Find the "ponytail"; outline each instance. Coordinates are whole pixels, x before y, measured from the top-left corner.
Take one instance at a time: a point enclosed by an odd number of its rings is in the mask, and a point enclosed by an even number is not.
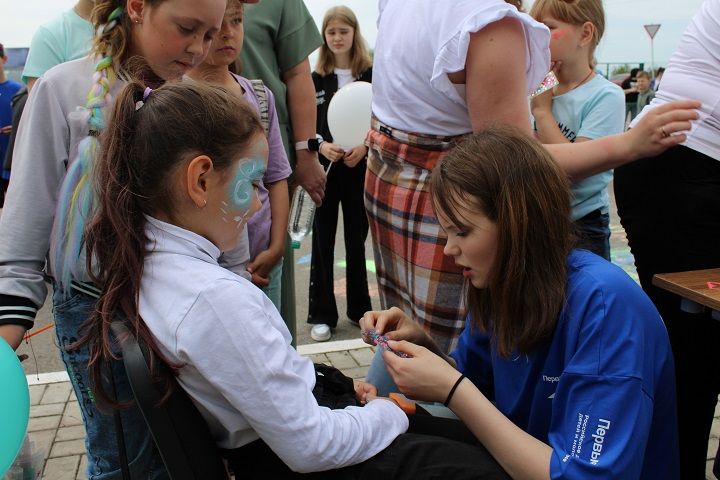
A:
[[[87,249],[87,269],[93,282],[102,287],[103,292],[85,329],[82,343],[91,339],[89,367],[94,392],[100,404],[117,405],[116,401],[106,393],[102,379],[105,364],[110,362],[115,351],[110,330],[111,322],[122,318],[136,337],[151,348],[151,363],[159,358],[169,364],[157,348],[147,327],[141,320],[137,308],[146,247],[145,216],[135,189],[138,174],[133,169],[133,159],[137,116],[135,110],[136,99],[142,96],[145,86],[134,80],[124,88],[116,99],[111,122],[115,127],[106,132],[101,156],[93,168],[94,194],[98,209],[84,232]],[[94,262],[101,268],[94,273]],[[167,392],[173,383],[167,382]]]

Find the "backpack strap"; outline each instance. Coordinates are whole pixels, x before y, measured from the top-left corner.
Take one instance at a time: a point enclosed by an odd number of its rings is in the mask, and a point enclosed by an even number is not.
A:
[[[269,108],[267,92],[263,80],[257,79],[250,80],[256,97],[258,101],[260,113],[260,120],[266,135],[268,135],[269,129]]]

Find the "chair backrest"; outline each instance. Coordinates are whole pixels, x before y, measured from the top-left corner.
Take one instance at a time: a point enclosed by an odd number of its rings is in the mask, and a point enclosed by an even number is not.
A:
[[[136,402],[145,420],[165,465],[171,480],[218,479],[229,479],[228,474],[221,456],[204,419],[180,385],[176,384],[171,396],[160,406],[162,394],[151,372],[146,356],[146,347],[140,345],[135,337],[121,321],[112,322],[111,328],[114,335],[119,341],[126,373]],[[169,368],[159,362],[155,362],[156,368]]]

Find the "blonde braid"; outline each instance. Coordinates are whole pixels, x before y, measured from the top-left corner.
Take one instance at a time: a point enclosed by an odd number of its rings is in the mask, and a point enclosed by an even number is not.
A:
[[[90,178],[92,166],[100,151],[99,134],[105,127],[103,111],[113,103],[110,92],[116,78],[113,57],[113,43],[117,43],[118,34],[112,31],[122,30],[118,26],[122,20],[123,7],[118,6],[108,15],[107,22],[98,28],[95,47],[104,46],[106,50],[98,54],[98,59],[93,76],[93,83],[87,96],[86,108],[88,115],[88,135],[78,145],[77,159],[70,164],[58,198],[58,209],[55,219],[51,256],[56,280],[61,286],[61,291],[67,296],[70,292],[70,283],[73,278],[82,278],[85,266],[79,261],[83,245],[83,235],[85,223],[91,216],[93,209],[93,196]],[[116,41],[110,41],[114,36]]]

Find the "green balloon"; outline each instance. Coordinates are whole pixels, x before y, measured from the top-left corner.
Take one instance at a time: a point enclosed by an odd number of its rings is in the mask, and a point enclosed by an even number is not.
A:
[[[14,350],[0,336],[0,385],[2,385],[2,394],[0,394],[0,477],[2,477],[9,468],[17,455],[23,443],[27,428],[29,416],[29,391],[25,374]]]

